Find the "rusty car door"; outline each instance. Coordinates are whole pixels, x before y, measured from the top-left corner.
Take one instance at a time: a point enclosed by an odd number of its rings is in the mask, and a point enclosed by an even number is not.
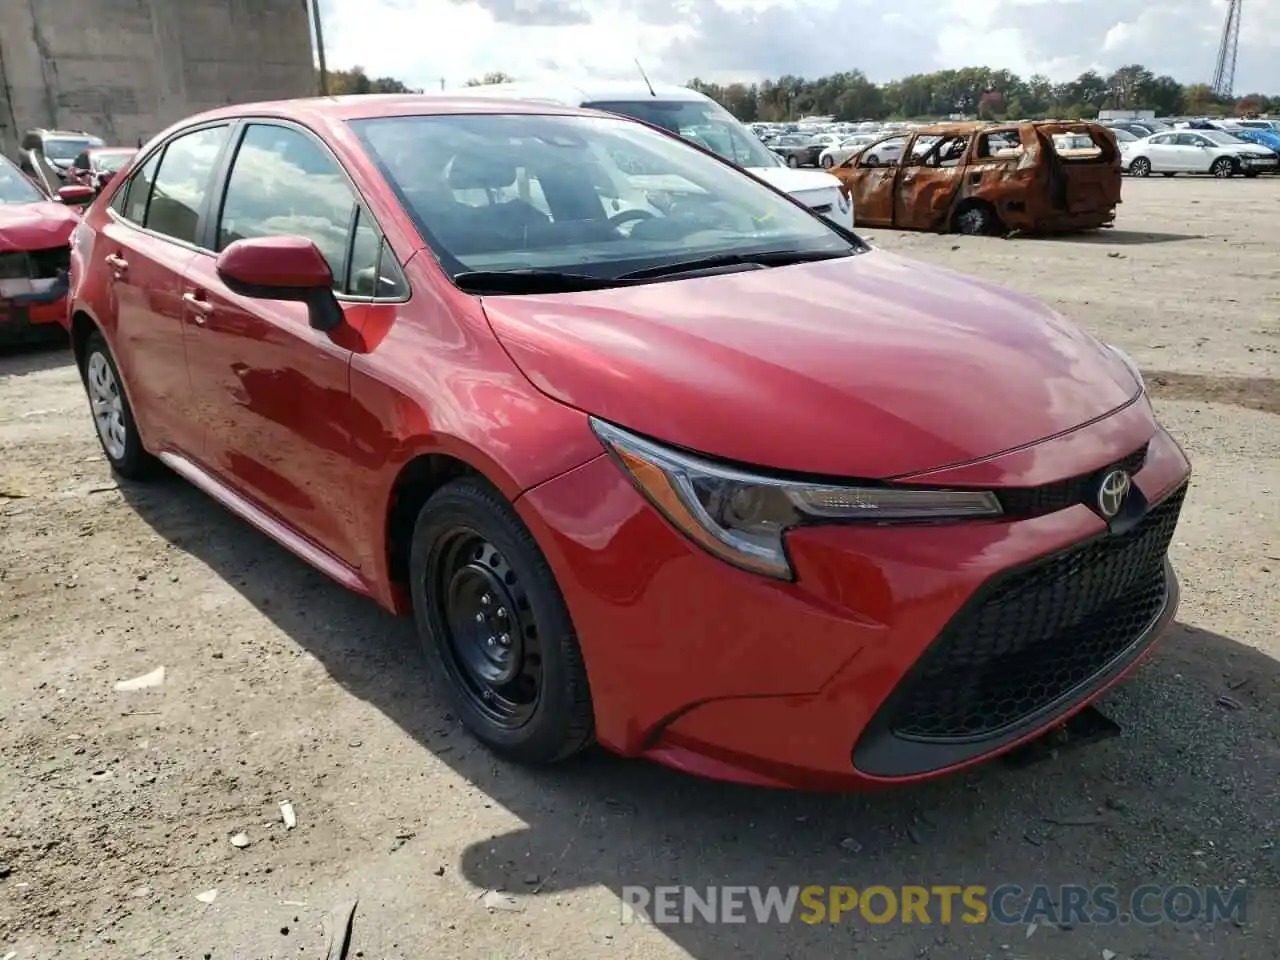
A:
[[[945,230],[965,171],[964,158],[970,137],[966,135],[947,135],[932,138],[935,142],[922,144],[919,137],[906,150],[898,170],[898,178],[894,192],[894,225],[902,229]]]
[[[860,166],[857,155],[842,164],[830,169],[840,181],[842,193],[852,201],[854,222],[861,226],[892,226],[894,202],[893,198],[896,166]]]
[[[1041,151],[1050,169],[1050,199],[1056,209],[1064,209],[1068,214],[1077,215],[1113,209],[1120,201],[1122,177],[1118,148],[1113,135],[1105,128],[1092,123],[1057,127],[1047,126],[1036,128],[1036,134],[1041,142]],[[1080,152],[1076,155],[1060,155],[1053,145],[1052,137],[1063,132],[1088,136],[1097,148],[1096,152]]]

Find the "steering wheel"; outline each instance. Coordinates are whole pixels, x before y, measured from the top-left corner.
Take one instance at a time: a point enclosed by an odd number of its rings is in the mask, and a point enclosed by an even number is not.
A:
[[[621,211],[609,217],[608,221],[611,227],[618,228],[629,222],[651,219],[654,219],[655,215],[647,210],[636,208]]]

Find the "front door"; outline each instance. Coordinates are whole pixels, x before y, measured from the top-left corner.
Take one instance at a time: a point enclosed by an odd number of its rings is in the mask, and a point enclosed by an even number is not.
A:
[[[184,294],[193,337],[191,370],[194,394],[207,430],[206,465],[229,485],[350,566],[360,566],[353,535],[355,522],[351,493],[352,446],[349,380],[350,350],[341,328],[331,334],[312,329],[303,303],[243,297],[226,288],[217,275],[215,253],[197,256],[187,270]],[[247,125],[229,172],[213,245],[219,251],[237,239],[289,234],[313,239],[331,265],[338,294],[347,290],[348,244],[357,211],[355,196],[338,162],[311,135],[293,127],[264,122]],[[359,273],[357,259],[364,244],[356,244],[351,266]]]

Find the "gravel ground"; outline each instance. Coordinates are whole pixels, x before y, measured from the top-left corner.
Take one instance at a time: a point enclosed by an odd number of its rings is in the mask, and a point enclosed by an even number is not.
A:
[[[324,916],[357,898],[352,958],[787,958],[858,955],[889,958],[1274,958],[1280,954],[1280,640],[1280,388],[1280,181],[1177,180],[1128,182],[1118,229],[1070,240],[972,239],[873,231],[882,246],[1029,290],[1131,353],[1148,373],[1161,415],[1188,449],[1197,473],[1173,552],[1185,587],[1181,617],[1155,656],[1103,705],[1125,728],[1122,737],[1018,771],[1001,764],[941,782],[872,796],[820,797],[732,788],[601,755],[535,773],[497,763],[458,729],[423,675],[409,627],[337,587],[176,479],[145,488],[116,486],[100,457],[77,377],[62,350],[22,350],[0,357],[0,958],[277,958],[325,956]],[[1244,886],[1250,899],[1244,922],[1143,925],[781,924],[652,926],[619,922],[624,885],[707,884],[1031,884]],[[113,684],[164,666],[162,686],[123,694]],[[510,890],[514,910],[485,908],[484,893]],[[279,801],[294,804],[297,829],[280,824]]]

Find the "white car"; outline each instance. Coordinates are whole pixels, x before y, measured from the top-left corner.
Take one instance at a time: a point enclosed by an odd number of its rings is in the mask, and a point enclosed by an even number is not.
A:
[[[908,138],[908,134],[897,134],[885,139],[873,140],[871,144],[864,149],[860,164],[864,166],[880,166],[896,164],[900,161],[902,151]]]
[[[1122,168],[1133,176],[1145,177],[1154,172],[1169,176],[1181,173],[1209,174],[1219,178],[1228,178],[1238,173],[1250,178],[1277,169],[1277,154],[1266,147],[1246,142],[1219,130],[1181,129],[1158,133],[1142,139],[1120,144]]]
[[[875,141],[876,136],[868,134],[862,134],[849,137],[836,145],[828,146],[819,156],[819,163],[821,167],[828,169],[843,163],[865,146]]]
[[[826,171],[788,168],[740,121],[713,100],[689,88],[667,84],[589,80],[576,80],[482,85],[423,96],[435,97],[522,100],[599,110],[628,116],[660,127],[712,151],[794,198],[842,228],[849,229],[854,225],[852,203],[841,191],[839,180]]]

